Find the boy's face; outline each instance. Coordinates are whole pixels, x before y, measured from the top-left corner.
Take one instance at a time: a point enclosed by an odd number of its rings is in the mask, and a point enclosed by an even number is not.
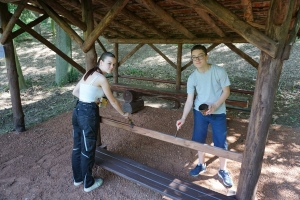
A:
[[[195,49],[197,50],[193,50],[191,54],[191,57],[193,61],[194,66],[198,68],[201,68],[207,66],[207,62],[208,56],[207,54],[206,56],[203,50]]]

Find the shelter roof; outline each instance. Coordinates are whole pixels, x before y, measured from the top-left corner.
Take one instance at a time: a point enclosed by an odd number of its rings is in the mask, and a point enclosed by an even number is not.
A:
[[[273,57],[276,56],[277,42],[269,38],[265,35],[266,28],[271,21],[268,17],[272,3],[279,3],[280,12],[286,9],[284,1],[252,0],[144,0],[92,0],[90,6],[92,10],[95,28],[94,33],[107,39],[111,42],[120,43],[230,43],[249,42],[266,52]],[[67,22],[76,26],[85,31],[88,26],[84,23],[83,4],[78,0],[54,0],[50,1],[40,0],[26,0],[21,1],[13,0],[0,0],[0,2],[21,4],[21,2],[27,1],[26,8],[37,12],[50,14],[45,8],[46,5]],[[299,6],[299,1],[295,1],[295,7],[292,13],[292,20],[290,26],[290,30],[296,30],[292,37],[294,38],[300,35],[298,31],[294,27],[297,21],[297,13]],[[287,16],[283,16],[283,19],[276,19],[276,21],[284,21]],[[89,46],[85,44],[84,51],[86,52]],[[276,17],[280,18],[279,13]]]

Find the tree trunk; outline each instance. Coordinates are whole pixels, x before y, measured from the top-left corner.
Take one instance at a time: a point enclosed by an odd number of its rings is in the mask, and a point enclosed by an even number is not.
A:
[[[75,69],[66,61],[58,55],[56,55],[56,70],[55,81],[57,85],[62,86],[66,84],[67,83],[77,80],[78,76],[78,71]],[[71,39],[66,32],[62,29],[56,24],[55,26],[56,28],[56,46],[64,53],[69,57],[72,58],[72,44]]]

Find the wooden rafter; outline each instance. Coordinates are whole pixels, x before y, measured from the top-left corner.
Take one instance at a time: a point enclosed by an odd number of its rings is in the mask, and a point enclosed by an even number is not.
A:
[[[151,0],[138,0],[136,1],[143,5],[150,11],[154,13],[164,21],[171,24],[174,27],[182,33],[182,34],[191,39],[195,38],[197,37],[188,30],[181,24],[177,21],[164,10],[159,6],[156,4]]]
[[[253,22],[253,15],[252,8],[252,4],[251,0],[241,0],[241,4],[243,5],[244,11],[244,17],[247,22]]]
[[[143,44],[138,44],[136,47],[125,56],[123,57],[121,61],[120,60],[118,65],[120,66],[128,59],[137,51],[143,46],[145,45]]]
[[[57,13],[41,0],[37,0],[38,2],[43,8],[48,15],[64,30],[77,44],[81,47],[83,43],[83,41],[81,37],[71,28],[69,24],[62,19]]]
[[[16,22],[24,9],[25,5],[25,3],[26,5],[28,0],[24,1],[23,0],[22,4],[19,5],[16,10],[7,24],[7,26],[6,26],[1,38],[1,41],[0,41],[3,45],[5,43],[7,39],[10,35],[13,28]]]
[[[254,67],[257,69],[258,69],[258,64],[259,66],[258,62],[257,62],[248,55],[242,51],[234,45],[230,43],[226,43],[224,44],[234,52],[240,56],[240,57],[244,59]]]
[[[195,8],[195,10],[200,17],[217,33],[220,37],[224,37],[226,36],[224,32],[218,27],[213,19],[204,11],[202,10],[204,9],[199,8]]]
[[[159,54],[174,68],[176,69],[177,68],[176,64],[175,64],[164,54],[155,46],[152,44],[147,44],[151,47]]]
[[[85,69],[83,68],[73,60],[65,54],[54,45],[47,40],[41,36],[35,31],[29,27],[24,23],[20,20],[17,20],[17,25],[18,25],[27,32],[42,43],[46,45],[46,46],[52,50],[64,59],[69,63],[72,65],[82,73],[85,73]]]
[[[107,51],[105,47],[99,39],[97,39],[97,41],[99,45],[104,52],[108,52]]]
[[[212,19],[204,9],[199,7],[195,7],[194,9],[196,12],[207,24],[209,26],[221,37],[225,37],[226,35],[222,30],[220,27],[219,28],[213,19]],[[186,3],[181,1],[181,5],[186,6]],[[176,3],[180,3],[179,1],[176,1]],[[172,0],[168,0],[171,1],[172,3]]]
[[[277,56],[278,48],[278,47],[275,41],[274,41],[263,33],[254,28],[243,21],[229,10],[224,7],[214,0],[209,1],[197,0],[191,0],[194,2],[199,3],[206,9],[211,13],[215,15],[221,21],[238,33],[242,36],[249,42],[253,44],[263,51],[270,55],[270,56],[274,58]]]
[[[206,43],[245,43],[247,42],[244,38],[240,37],[234,37],[216,38],[206,37],[206,38],[186,39],[168,39],[152,38],[142,39],[144,38],[138,39],[126,39],[120,38],[112,39],[108,39],[108,41],[112,43],[129,44],[147,43],[158,44],[180,44],[178,43],[187,44]]]
[[[84,43],[82,47],[83,52],[87,52],[91,46],[101,34],[103,31],[109,24],[119,13],[125,6],[128,2],[130,0],[118,0],[111,9],[105,16],[101,21],[95,28],[92,32],[87,38]]]
[[[276,57],[278,52],[278,48],[277,43],[270,38],[265,34],[259,31],[258,30],[242,20],[228,9],[224,7],[215,0],[206,1],[204,0],[171,0],[181,5],[185,3],[186,6],[193,8],[200,7],[198,8],[203,8],[208,12],[216,17],[225,24],[243,37],[250,43],[257,47],[269,55],[274,58]]]
[[[86,31],[87,27],[85,23],[84,23],[76,16],[75,16],[61,5],[55,0],[50,0],[52,1],[47,1],[47,4],[52,8],[59,14],[63,16],[68,19],[71,23],[80,28],[81,30]]]
[[[160,31],[155,27],[152,25],[148,23],[144,20],[137,16],[126,8],[124,8],[121,12],[126,18],[131,19],[131,20],[140,24],[144,27],[148,29],[149,31],[153,32],[159,36],[163,38],[166,38],[167,36],[166,34]],[[113,6],[113,2],[112,1],[104,0],[100,2],[102,3],[108,7],[112,7]]]
[[[126,31],[127,31],[132,34],[142,38],[145,38],[145,34],[144,36],[143,34],[139,32],[134,29],[130,28],[130,27],[119,22],[115,20],[112,20],[111,24],[112,24]],[[96,11],[94,14],[94,17],[98,19],[98,18],[103,19],[105,16],[102,15],[97,13]],[[108,27],[105,29],[104,30],[108,29]]]
[[[27,27],[31,28],[35,26],[41,22],[49,17],[47,14],[45,14],[43,15],[31,22],[27,24]],[[25,32],[25,30],[21,29],[17,29],[19,30],[14,31],[11,36],[12,36],[12,39],[16,37]]]

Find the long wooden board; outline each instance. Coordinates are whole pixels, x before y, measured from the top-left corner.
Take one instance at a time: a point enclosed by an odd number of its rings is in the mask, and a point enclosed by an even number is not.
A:
[[[112,172],[124,178],[128,179],[141,185],[157,192],[163,195],[171,198],[175,200],[194,200],[198,199],[205,200],[231,200],[236,199],[232,196],[226,196],[222,194],[215,192],[200,186],[184,180],[176,178],[176,177],[139,163],[135,161],[118,155],[108,151],[102,148],[98,147],[96,151],[96,164],[102,167],[107,170]]]

